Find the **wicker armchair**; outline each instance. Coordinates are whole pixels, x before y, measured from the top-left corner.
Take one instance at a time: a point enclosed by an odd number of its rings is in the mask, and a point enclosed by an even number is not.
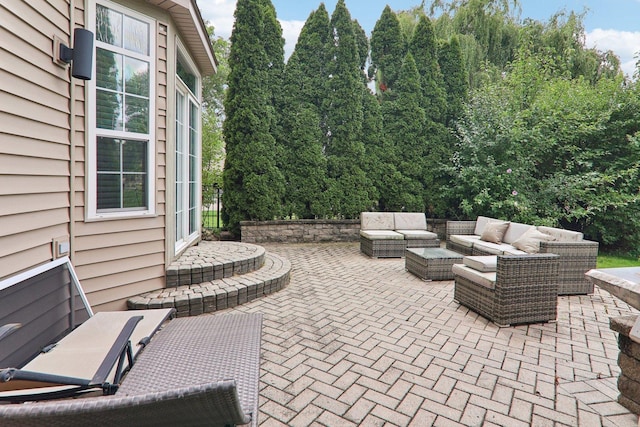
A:
[[[554,254],[533,254],[529,255],[497,255],[497,268],[495,273],[481,273],[461,264],[454,265],[452,269],[455,281],[454,300],[487,318],[500,326],[504,326],[523,323],[546,322],[555,320],[557,315],[558,276],[559,256]]]

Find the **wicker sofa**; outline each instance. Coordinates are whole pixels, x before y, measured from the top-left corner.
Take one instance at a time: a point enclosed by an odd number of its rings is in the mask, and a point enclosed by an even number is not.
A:
[[[439,247],[440,242],[437,238],[437,234],[427,230],[426,218],[424,213],[399,212],[362,212],[360,217],[361,221],[360,238],[360,248],[362,252],[371,257],[403,257],[405,248],[418,247]]]
[[[497,244],[482,238],[489,224],[493,223],[490,227],[495,228],[496,223],[506,223],[494,218],[480,216],[474,221],[448,221],[446,233],[446,248],[465,255],[523,255],[533,253],[551,253],[556,254],[560,257],[558,278],[558,295],[585,294],[593,293],[593,284],[587,281],[584,274],[589,270],[595,268],[598,254],[598,242],[585,240],[582,233],[550,227],[531,225],[513,222],[509,222],[503,235]],[[523,246],[519,243],[525,240],[528,235],[532,235],[535,243],[533,248],[530,243]]]
[[[524,255],[470,256],[463,258],[463,264],[454,264],[452,270],[454,277],[454,300],[487,318],[500,326],[528,323],[554,321],[557,316],[557,308],[559,256],[554,254],[530,254]]]

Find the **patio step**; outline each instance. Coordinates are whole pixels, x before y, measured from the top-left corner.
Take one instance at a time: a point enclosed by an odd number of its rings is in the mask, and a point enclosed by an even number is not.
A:
[[[183,256],[178,261],[170,266],[173,272],[177,271],[177,278],[167,278],[167,283],[178,283],[178,286],[168,286],[163,289],[130,298],[127,303],[129,309],[175,308],[178,317],[193,316],[234,307],[280,290],[287,286],[290,280],[291,263],[285,258],[266,252],[262,247],[245,243],[223,242],[205,242]]]

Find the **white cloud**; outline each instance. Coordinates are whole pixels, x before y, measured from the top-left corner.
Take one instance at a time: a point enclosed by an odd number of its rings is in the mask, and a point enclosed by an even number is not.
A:
[[[283,31],[283,36],[285,40],[285,62],[289,58],[293,51],[296,45],[301,30],[305,23],[305,21],[301,21],[295,20],[287,21],[279,20]]]
[[[594,47],[601,51],[605,51],[612,50],[620,59],[621,67],[627,76],[632,77],[635,70],[636,60],[634,56],[640,49],[640,32],[636,32],[596,29],[586,34],[586,43],[587,47]]]
[[[215,29],[215,35],[228,39],[230,36],[233,28],[234,20],[234,15],[236,4],[236,0],[197,0],[198,7],[200,8],[203,19],[213,25]]]
[[[197,0],[198,7],[200,8],[203,19],[213,25],[215,29],[215,35],[224,38],[229,39],[233,30],[234,20],[234,14],[236,6],[236,0]],[[296,20],[287,21],[279,20],[283,31],[283,36],[285,40],[285,59],[288,59],[294,49],[301,30],[305,22]]]

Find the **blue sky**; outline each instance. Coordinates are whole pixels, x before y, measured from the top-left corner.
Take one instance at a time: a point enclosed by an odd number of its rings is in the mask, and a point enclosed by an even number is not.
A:
[[[587,35],[586,42],[589,47],[594,46],[601,50],[612,50],[620,57],[625,72],[631,76],[635,68],[634,53],[640,50],[640,0],[520,0],[521,12],[520,17],[545,21],[556,12],[564,10],[580,12],[587,11],[584,22]],[[285,49],[288,56],[295,46],[298,34],[309,14],[319,6],[320,1],[297,0],[272,0],[283,29],[286,44]],[[346,4],[353,18],[358,20],[369,35],[384,8],[388,4],[395,10],[404,10],[419,4],[421,0],[346,0]],[[211,22],[215,26],[217,35],[229,37],[233,24],[233,15],[235,8],[235,0],[196,0],[204,19]],[[331,14],[337,0],[325,0],[325,5]]]

